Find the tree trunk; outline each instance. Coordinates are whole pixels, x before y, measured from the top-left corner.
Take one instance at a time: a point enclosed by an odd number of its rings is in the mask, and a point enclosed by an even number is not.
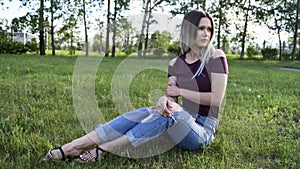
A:
[[[86,56],[87,58],[89,54],[88,53],[88,36],[87,31],[86,16],[86,9],[85,4],[86,6],[85,1],[86,0],[83,0],[83,17],[84,23],[85,37],[85,44],[86,52]]]
[[[220,45],[221,41],[220,43],[221,35],[221,15],[219,15],[218,21],[219,19],[218,24],[218,29],[217,42],[217,48],[220,49]]]
[[[39,19],[39,38],[40,44],[39,42],[40,51],[40,55],[45,55],[45,48],[44,33],[44,0],[40,0],[40,3],[39,16],[40,14]]]
[[[149,33],[150,22],[152,10],[151,7],[151,2],[150,0],[150,4],[149,8],[150,8],[148,17],[146,25],[146,35],[144,49],[143,53],[143,57],[146,57],[148,47]]]
[[[203,10],[206,11],[206,0],[203,0],[202,7]]]
[[[115,0],[114,12],[113,19],[113,30],[112,43],[113,41],[112,48],[112,57],[115,57],[116,45],[116,41],[115,43],[116,39],[116,27],[117,21],[116,23],[117,15],[117,11],[118,13],[117,8],[117,4],[118,4],[117,0]]]
[[[282,47],[282,51],[284,54],[286,46],[286,42],[284,41],[283,40]]]
[[[147,48],[148,44],[149,34],[150,33],[146,32],[145,45],[144,46],[143,57],[145,58],[147,54],[148,46]]]
[[[299,45],[298,58],[299,62],[300,60],[300,39],[298,43],[299,43]]]
[[[249,16],[250,0],[247,2],[249,3],[248,6],[246,13],[245,19],[246,17],[244,28],[242,40],[242,50],[240,56],[240,58],[238,59],[242,60],[244,56],[245,52],[245,41],[247,33],[247,29]]]
[[[147,0],[145,10],[144,17],[143,19],[141,32],[139,40],[138,51],[138,58],[140,59],[141,57],[142,47],[144,39],[144,32],[146,20],[148,13],[148,7],[151,0]]]
[[[277,29],[277,31],[279,42],[279,61],[283,60],[282,59],[282,52],[281,37],[280,35],[281,29],[280,25],[279,27],[278,24],[276,17],[274,18],[275,20],[275,25]]]
[[[219,18],[218,19],[218,28],[217,43],[217,48],[220,49],[221,47],[221,30],[222,20],[223,14],[222,9],[223,11],[222,6],[222,2],[223,4],[222,0],[219,0],[218,11]]]
[[[71,55],[75,54],[73,44],[73,28],[72,28],[70,33],[71,35],[70,41],[71,51]]]
[[[14,30],[12,26],[11,29],[10,37],[13,42],[14,39]]]
[[[296,47],[297,43],[298,27],[298,23],[299,7],[299,0],[297,0],[296,11],[295,21],[296,25],[293,39],[293,43],[292,56],[291,61],[294,61],[295,57]]]
[[[280,34],[278,35],[279,39],[279,61],[283,60],[282,59],[282,47],[281,38]]]
[[[101,31],[100,36],[100,42],[99,53],[102,53],[103,48],[102,50],[102,44],[103,44],[102,40],[103,36]]]
[[[50,8],[51,12],[51,32],[50,30],[51,38],[51,44],[52,52],[52,56],[55,56],[55,47],[54,32],[54,12],[53,10],[54,6],[53,8],[54,3],[53,0],[51,0],[51,10]]]
[[[107,13],[107,23],[106,38],[106,44],[105,53],[105,57],[108,57],[109,55],[109,41],[110,27],[110,0],[108,0]]]

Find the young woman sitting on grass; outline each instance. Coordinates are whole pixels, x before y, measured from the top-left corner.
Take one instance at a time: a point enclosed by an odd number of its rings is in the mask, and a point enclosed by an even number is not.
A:
[[[160,98],[155,108],[141,108],[121,115],[106,123],[96,126],[95,130],[60,147],[48,151],[42,161],[71,158],[75,158],[84,163],[94,161],[104,152],[112,152],[123,147],[130,145],[134,147],[138,147],[166,133],[173,140],[164,140],[167,142],[172,142],[182,149],[200,149],[203,145],[208,146],[213,139],[218,123],[218,118],[219,108],[225,94],[227,82],[228,70],[225,54],[221,50],[213,48],[212,43],[215,28],[213,20],[209,14],[205,12],[197,10],[193,10],[185,15],[181,27],[181,33],[180,37],[183,54],[178,57],[171,60],[168,67],[168,84],[166,88],[166,95]],[[88,151],[84,150],[93,145],[97,145],[97,147]],[[177,103],[178,97],[182,98],[182,106]]]

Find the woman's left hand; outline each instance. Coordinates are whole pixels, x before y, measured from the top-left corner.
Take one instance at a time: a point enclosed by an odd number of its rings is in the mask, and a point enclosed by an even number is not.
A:
[[[172,102],[168,102],[168,106],[169,110],[173,113],[176,112],[184,110],[183,109],[178,103],[171,101]]]
[[[180,88],[177,88],[179,87],[173,84],[168,84],[166,91],[166,95],[169,96],[176,96],[174,97],[179,96],[181,95]]]

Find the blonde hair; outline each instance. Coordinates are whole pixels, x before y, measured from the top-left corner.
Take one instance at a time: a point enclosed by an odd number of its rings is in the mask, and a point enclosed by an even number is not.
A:
[[[199,76],[202,72],[204,68],[206,63],[207,63],[209,59],[215,55],[215,49],[211,43],[210,41],[207,46],[201,49],[200,54],[202,62],[201,63],[198,69],[192,78],[193,79],[197,76]]]

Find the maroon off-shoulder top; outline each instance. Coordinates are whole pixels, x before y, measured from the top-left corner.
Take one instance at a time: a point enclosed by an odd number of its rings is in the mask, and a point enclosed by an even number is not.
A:
[[[193,79],[192,78],[198,69],[201,63],[200,59],[195,62],[190,64],[185,61],[186,55],[184,54],[179,56],[173,66],[169,65],[168,70],[168,77],[172,76],[176,76],[177,80],[177,87],[185,89],[200,92],[211,92],[211,73],[217,73],[228,74],[228,67],[226,57],[222,56],[215,58],[210,59],[203,70],[201,74]],[[197,113],[204,116],[212,116],[218,119],[219,107],[215,106],[208,106],[195,103],[187,99],[182,98],[182,105],[186,110],[190,112]]]

